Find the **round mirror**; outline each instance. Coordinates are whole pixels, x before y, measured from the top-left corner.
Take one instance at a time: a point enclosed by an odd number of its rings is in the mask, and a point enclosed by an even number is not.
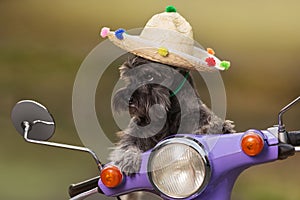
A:
[[[31,100],[23,100],[19,102],[14,106],[14,107],[11,114],[11,119],[14,126],[19,133],[23,136],[24,136],[24,127],[23,122],[26,121],[30,123],[31,125],[30,132],[29,130],[28,137],[29,139],[40,140],[44,141],[50,139],[53,134],[55,130],[55,125],[54,120],[52,116],[46,108],[42,105],[41,104]]]

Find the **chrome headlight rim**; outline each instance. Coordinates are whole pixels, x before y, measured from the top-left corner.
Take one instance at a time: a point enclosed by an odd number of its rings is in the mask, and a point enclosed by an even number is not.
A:
[[[181,199],[192,198],[201,194],[205,189],[210,181],[212,169],[208,158],[208,154],[205,150],[204,146],[197,140],[191,137],[183,136],[175,136],[171,138],[169,138],[157,144],[152,150],[149,157],[147,168],[148,173],[148,177],[152,185],[156,191],[162,194],[167,197],[172,198]],[[151,166],[153,158],[156,154],[157,151],[166,146],[170,144],[181,144],[186,145],[196,151],[200,156],[204,165],[205,174],[202,183],[195,192],[194,192],[187,196],[183,197],[178,197],[166,194],[162,191],[157,186],[153,180],[152,175],[152,171]]]

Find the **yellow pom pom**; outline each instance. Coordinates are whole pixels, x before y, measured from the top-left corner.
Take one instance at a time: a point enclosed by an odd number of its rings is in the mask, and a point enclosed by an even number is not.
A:
[[[166,57],[169,53],[168,49],[164,48],[165,47],[162,47],[158,48],[158,54],[159,54],[164,57]]]

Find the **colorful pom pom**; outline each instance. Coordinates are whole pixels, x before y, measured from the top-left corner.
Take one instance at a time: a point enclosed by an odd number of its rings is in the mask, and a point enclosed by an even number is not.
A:
[[[169,53],[168,49],[164,48],[165,47],[162,47],[158,48],[158,54],[159,54],[164,57],[166,57]]]
[[[110,29],[106,27],[104,27],[101,29],[100,36],[103,38],[107,37],[110,31]]]
[[[215,55],[215,51],[211,48],[207,48],[207,52],[212,55]]]
[[[205,62],[206,61],[208,66],[211,67],[215,66],[216,64],[216,62],[214,58],[210,57],[206,58]]]
[[[115,35],[117,39],[122,40],[124,39],[123,34],[125,31],[126,30],[119,28],[121,29],[119,29],[115,31]]]
[[[220,66],[224,68],[226,70],[228,70],[230,67],[230,62],[228,61],[222,61],[220,64]]]
[[[176,8],[173,6],[167,6],[165,10],[167,12],[177,12]]]

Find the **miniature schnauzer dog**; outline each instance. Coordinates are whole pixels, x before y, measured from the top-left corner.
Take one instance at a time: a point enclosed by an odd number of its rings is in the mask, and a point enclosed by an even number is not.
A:
[[[129,111],[131,118],[128,127],[124,130],[117,133],[120,139],[116,146],[108,158],[123,171],[126,175],[133,175],[139,171],[141,162],[141,153],[153,148],[158,142],[169,136],[179,133],[206,134],[218,134],[231,133],[235,132],[233,123],[228,120],[223,120],[214,114],[201,100],[194,86],[193,78],[188,70],[172,66],[154,62],[137,56],[133,56],[120,67],[120,78],[125,81],[126,86],[118,90],[114,96],[113,101],[113,107],[116,112]]]

